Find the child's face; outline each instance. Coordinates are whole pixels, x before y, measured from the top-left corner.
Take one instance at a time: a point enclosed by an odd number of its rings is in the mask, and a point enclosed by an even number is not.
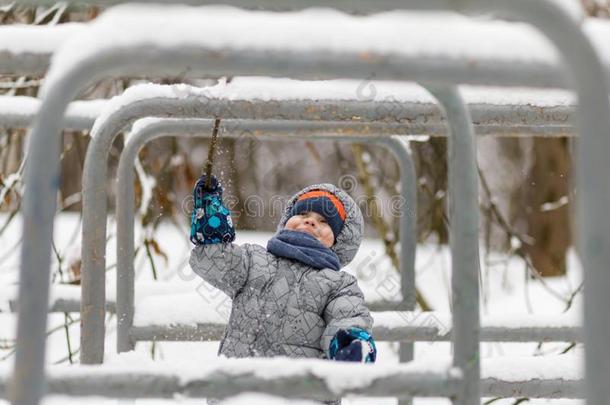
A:
[[[304,232],[308,233],[316,238],[325,246],[329,248],[334,244],[334,238],[333,231],[323,216],[315,212],[303,212],[303,213],[295,215],[289,218],[285,225],[285,229]]]

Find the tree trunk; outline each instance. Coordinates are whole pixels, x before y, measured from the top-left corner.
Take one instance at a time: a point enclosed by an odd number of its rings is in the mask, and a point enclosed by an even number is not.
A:
[[[525,195],[526,216],[528,228],[528,235],[534,238],[535,242],[531,245],[524,245],[525,252],[529,255],[534,266],[542,276],[557,276],[566,274],[566,256],[567,250],[571,244],[569,197],[569,186],[568,177],[571,171],[571,164],[567,139],[555,139],[535,138],[533,148],[534,161],[526,182]]]

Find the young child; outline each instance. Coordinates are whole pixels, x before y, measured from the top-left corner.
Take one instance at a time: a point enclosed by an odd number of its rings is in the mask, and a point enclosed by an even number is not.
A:
[[[275,234],[265,247],[253,244],[236,245],[232,243],[235,236],[230,214],[222,201],[222,187],[213,176],[210,188],[205,190],[205,177],[198,180],[194,190],[195,205],[192,216],[191,240],[196,246],[191,253],[190,264],[194,272],[232,298],[232,308],[229,320],[218,353],[227,357],[267,357],[280,356],[329,359],[341,361],[374,362],[376,358],[375,343],[371,335],[372,320],[355,277],[340,270],[353,259],[359,247],[363,230],[363,219],[360,209],[348,194],[331,184],[316,184],[303,189],[290,199]]]

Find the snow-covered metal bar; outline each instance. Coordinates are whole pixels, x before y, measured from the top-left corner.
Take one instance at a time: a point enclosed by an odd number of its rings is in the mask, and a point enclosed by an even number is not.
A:
[[[236,0],[215,1],[183,0],[169,1],[171,3],[200,5],[211,4],[231,4],[248,9],[293,10],[301,10],[314,6],[321,6],[325,8],[335,8],[349,12],[368,13],[397,10],[435,10],[440,11],[466,9],[472,6],[472,1],[457,4],[449,0],[434,0],[427,2],[420,0],[409,0],[402,2],[395,0],[385,0],[371,4],[363,1],[352,2],[343,0],[328,2],[315,0],[299,2],[291,0],[279,3],[273,0],[250,1]],[[542,78],[544,74],[544,65],[555,65],[548,72],[556,86],[565,86],[560,66],[553,61],[545,59],[555,51],[549,51],[548,41],[540,41],[540,36],[534,32],[532,44],[526,42],[523,32],[533,30],[513,24],[496,23],[498,30],[506,30],[507,35],[498,38],[497,31],[487,31],[488,27],[495,23],[487,21],[472,24],[473,28],[482,30],[479,32],[473,31],[473,37],[478,38],[478,42],[484,49],[487,41],[499,41],[497,50],[522,48],[526,51],[521,53],[518,63],[532,62],[536,72],[536,78]],[[607,47],[606,42],[608,23],[591,20],[583,22],[582,26],[602,55]],[[413,48],[417,44],[421,44],[421,49],[439,48],[430,32],[419,32],[407,29],[414,41],[408,45]],[[461,54],[465,47],[469,45],[466,37],[447,38],[447,45]],[[469,76],[463,73],[468,67],[442,55],[437,55],[449,69],[458,68],[461,77]],[[430,52],[423,54],[424,59],[412,66],[422,69],[430,68],[433,58]],[[502,71],[510,72],[510,64],[503,67],[499,65],[495,66],[487,61],[481,66],[484,72],[490,68],[498,72]],[[115,4],[128,2],[120,0],[99,0],[88,3]],[[580,12],[578,5],[568,6],[572,13]],[[472,59],[479,69],[481,52],[477,52],[479,57]],[[526,52],[533,45],[544,52]],[[260,27],[266,25],[253,21],[251,26]],[[295,27],[297,32],[294,37],[299,39],[299,27]],[[165,1],[153,1],[148,3],[169,3]],[[475,56],[477,50],[471,50],[471,56]],[[511,44],[509,38],[514,38],[515,42]],[[361,77],[368,77],[369,71]],[[463,46],[454,46],[461,42]],[[456,82],[465,82],[461,78]],[[485,74],[488,78],[494,75]],[[30,0],[36,4],[37,0]],[[157,5],[150,5],[151,9]],[[38,0],[43,3],[47,0]],[[192,35],[198,36],[199,32]]]
[[[400,255],[399,270],[401,277],[400,286],[404,310],[411,311],[415,310],[417,305],[417,298],[415,270],[417,238],[417,195],[412,198],[405,200],[399,221]],[[382,138],[377,141],[385,143],[400,164],[399,167],[400,173],[401,189],[407,199],[412,192],[411,190],[417,190],[415,168],[409,153],[409,149],[404,138],[396,136],[391,138]],[[400,362],[408,362],[414,360],[414,343],[402,341],[399,346],[398,355]],[[411,405],[412,401],[408,399],[399,400],[399,405]],[[373,306],[369,305],[369,310],[376,310]]]
[[[456,87],[429,85],[425,87],[437,98],[447,117],[449,123],[448,146],[447,152],[449,189],[448,208],[452,271],[451,280],[451,290],[453,317],[453,335],[454,365],[462,371],[464,380],[455,404],[467,405],[481,402],[479,382],[480,377],[479,330],[480,326],[479,313],[479,218],[476,143],[469,112]]]
[[[5,127],[20,128],[26,128],[31,126],[38,112],[41,102],[38,98],[22,96],[0,96],[0,125]],[[100,115],[109,100],[101,100],[79,101],[75,101],[69,104],[64,119],[64,128],[74,130],[90,130],[96,118]]]
[[[205,364],[190,361],[174,364],[149,362],[139,358],[116,365],[81,365],[70,367],[50,367],[48,393],[76,396],[103,396],[113,398],[173,398],[177,395],[188,397],[211,397],[220,398],[236,395],[246,391],[272,394],[290,398],[333,399],[347,395],[363,395],[369,397],[404,397],[408,391],[424,397],[455,395],[461,374],[447,362],[431,365],[424,362],[406,364],[376,365],[346,363],[315,359],[290,359],[279,357],[275,358],[223,359]],[[5,391],[6,377],[0,371],[0,396]]]
[[[42,76],[48,69],[52,55],[67,40],[83,31],[85,24],[79,23],[66,23],[55,25],[5,25],[0,28],[0,73],[7,75],[17,75]]]
[[[80,299],[69,299],[57,298],[50,303],[48,312],[80,312],[81,308]],[[111,301],[106,301],[106,311],[113,313],[116,312],[115,303]],[[17,312],[18,304],[16,300],[9,300],[9,308],[10,312]],[[4,312],[0,308],[0,313]]]
[[[184,34],[170,35],[145,14],[146,8],[121,8],[151,23],[149,31],[124,20],[100,19],[99,30],[87,31],[96,38],[104,38],[101,46],[85,46],[90,35],[80,35],[58,54],[48,75],[43,104],[32,131],[24,201],[24,241],[21,250],[20,301],[13,392],[13,404],[36,404],[44,391],[45,335],[52,231],[59,163],[59,136],[63,115],[68,104],[81,89],[94,80],[109,74],[175,74],[176,69],[187,68],[193,74],[257,74],[302,77],[341,77],[364,78],[374,71],[377,78],[451,83],[464,82],[484,84],[553,86],[565,84],[564,71],[558,68],[557,60],[544,51],[536,50],[533,60],[526,61],[499,57],[482,60],[481,54],[469,56],[447,43],[427,58],[408,50],[395,34],[400,24],[375,25],[375,35],[371,35],[370,17],[358,18],[336,31],[336,19],[330,27],[321,19],[306,18],[306,31],[301,31],[301,25],[284,25],[279,17],[262,24],[254,18],[247,20],[266,29],[263,42],[255,35],[241,37],[253,43],[231,48],[232,20],[207,13],[187,12],[194,20],[176,19],[181,28],[193,21],[195,29],[211,29],[208,36],[189,30],[186,43]],[[610,125],[608,90],[601,64],[593,47],[574,19],[553,1],[503,0],[427,1],[414,0],[402,4],[431,9],[445,6],[449,9],[508,12],[540,28],[558,48],[567,63],[569,76],[578,93],[582,141],[577,162],[579,183],[579,229],[587,287],[585,306],[588,376],[591,404],[602,404],[610,395],[610,386],[603,380],[610,372],[610,351],[604,351],[610,336],[610,312],[598,310],[605,306],[605,293],[610,287],[610,275],[604,270],[610,259],[610,218],[604,214],[610,203],[610,186],[599,173],[608,173],[610,162],[606,157],[610,142],[604,132]],[[156,8],[149,8],[165,26],[176,17],[167,8],[160,14]],[[523,45],[513,36],[507,45],[509,49]],[[378,34],[392,32],[388,43]],[[492,48],[503,53],[508,49],[497,44]],[[155,43],[161,33],[168,42]],[[294,50],[294,44],[304,45],[303,49]],[[446,25],[440,32],[453,32]],[[70,54],[75,49],[82,51],[80,55]],[[524,47],[531,50],[530,40]],[[219,48],[219,37],[224,41]]]
[[[480,326],[480,341],[485,342],[582,342],[581,329],[577,326],[566,326],[553,328],[541,326],[523,327],[506,326],[502,327],[492,327]],[[195,325],[189,324],[155,325],[137,325],[131,328],[128,336],[133,342],[140,341],[197,341],[220,340],[226,325],[222,323],[204,323]],[[451,330],[440,329],[436,326],[414,325],[396,325],[391,327],[374,325],[373,333],[377,341],[396,342],[447,342],[452,341],[453,335]],[[378,313],[373,312],[372,315],[375,320]]]
[[[290,367],[286,367],[285,358],[265,359],[232,359],[215,361],[211,364],[196,364],[191,361],[177,363],[155,362],[130,355],[111,365],[89,366],[50,366],[49,371],[49,393],[59,395],[90,396],[103,396],[113,398],[171,398],[177,395],[193,397],[230,395],[244,390],[262,392],[285,396],[319,398],[317,394],[377,396],[404,395],[404,391],[393,385],[402,377],[411,389],[417,389],[417,396],[449,395],[457,391],[460,379],[458,369],[450,370],[450,359],[429,360],[399,365],[358,365],[316,360],[290,359]],[[583,360],[578,356],[555,356],[512,358],[490,358],[482,360],[481,390],[483,396],[491,397],[568,398],[582,398],[584,394],[584,384],[580,364]],[[0,397],[6,397],[6,372],[0,368]],[[287,387],[294,385],[298,387],[295,391],[287,392]],[[230,380],[233,384],[231,391],[225,386]],[[309,389],[303,388],[307,383],[312,384]],[[436,391],[441,383],[448,384]]]
[[[504,97],[492,97],[494,89],[479,90],[469,88],[465,89],[465,98],[472,116],[477,135],[496,136],[574,136],[573,119],[575,107],[571,95],[562,91],[554,91],[551,97],[539,90],[518,91]],[[31,126],[38,112],[41,102],[39,98],[23,96],[0,96],[0,125],[5,127],[24,128]],[[435,103],[428,97],[422,97],[421,90],[418,86],[398,83],[405,101],[410,100],[413,113],[417,113],[422,117],[427,116],[429,127],[422,127],[421,132],[427,128],[433,130],[429,136],[442,136],[446,135],[439,129],[446,123]],[[65,117],[64,128],[75,130],[90,130],[97,117],[101,114],[109,100],[105,99],[75,101],[69,104]],[[252,81],[260,86],[274,84],[278,88],[284,80],[275,81],[265,78]],[[352,94],[357,94],[359,83],[346,81],[336,81],[343,82],[344,91],[348,89],[352,90]],[[399,102],[387,93],[379,99],[392,103]],[[327,90],[336,89],[338,83],[329,80],[326,84]],[[289,83],[303,85],[309,83],[295,80]],[[241,91],[233,86],[227,88],[232,92]],[[392,109],[399,108],[399,105],[391,105]],[[311,99],[311,104],[315,103],[315,99]]]

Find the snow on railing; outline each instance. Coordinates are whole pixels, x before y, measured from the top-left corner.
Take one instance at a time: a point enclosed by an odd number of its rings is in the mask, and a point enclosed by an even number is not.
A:
[[[205,362],[194,362],[190,359],[175,362],[153,361],[148,357],[133,352],[121,354],[102,366],[50,366],[48,372],[49,394],[83,396],[103,396],[113,398],[174,398],[176,394],[189,397],[223,396],[234,395],[254,387],[260,392],[288,397],[324,399],[343,395],[392,396],[402,397],[406,388],[414,390],[418,396],[450,395],[457,389],[460,379],[460,370],[451,367],[451,358],[437,357],[405,364],[361,365],[308,359],[278,358],[219,359]],[[566,398],[583,398],[584,382],[582,372],[582,357],[577,355],[501,358],[482,358],[481,383],[481,395],[493,397]],[[5,393],[9,368],[0,364],[0,397]]]
[[[27,127],[31,126],[40,107],[41,100],[37,98],[24,96],[0,96],[0,125],[7,127]],[[79,101],[73,101],[68,107],[64,120],[64,128],[76,130],[90,130],[95,120],[104,110],[109,100],[103,99]]]
[[[49,66],[52,54],[56,51],[65,43],[67,39],[83,32],[86,24],[76,23],[66,23],[64,24],[39,26],[35,25],[5,25],[0,28],[0,72],[4,74],[41,75],[45,73]]]

